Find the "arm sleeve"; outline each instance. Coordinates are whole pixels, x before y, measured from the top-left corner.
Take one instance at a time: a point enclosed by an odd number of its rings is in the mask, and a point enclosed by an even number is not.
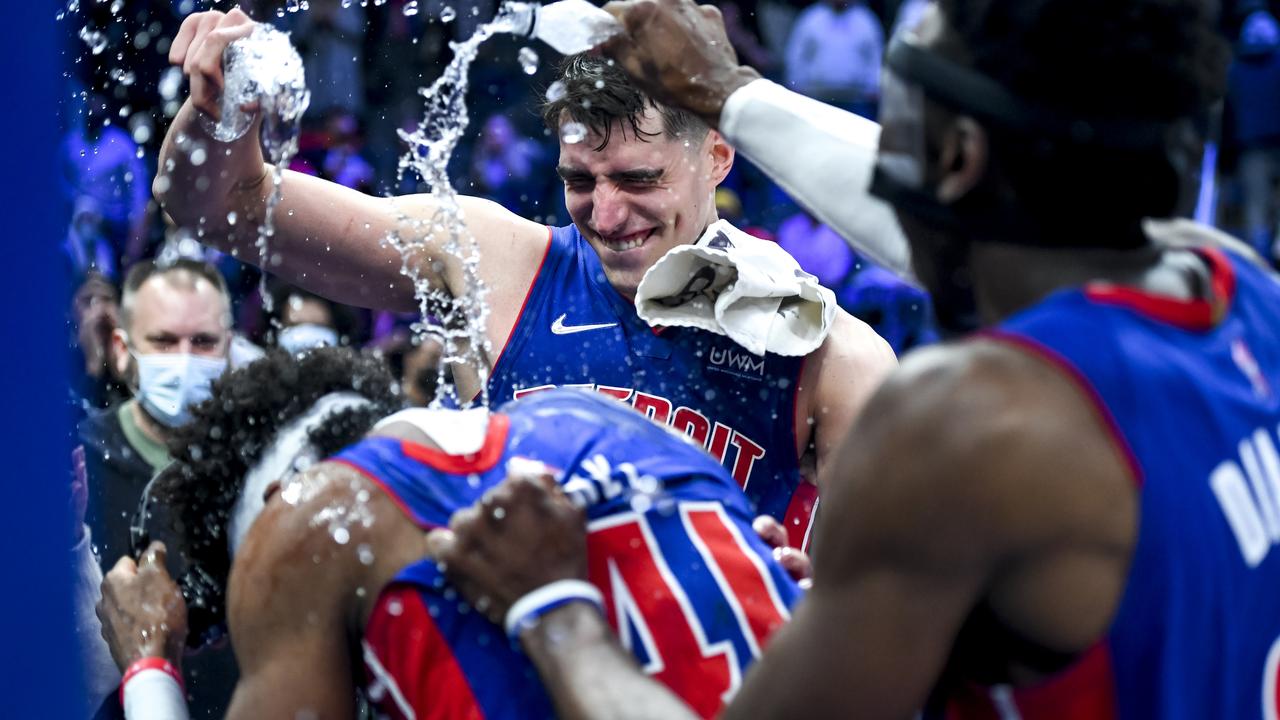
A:
[[[735,91],[724,104],[719,129],[737,149],[819,219],[833,228],[856,250],[910,282],[916,283],[911,273],[909,248],[891,207],[868,194],[881,127],[874,122],[795,93],[762,78]]]
[[[71,551],[71,559],[74,570],[74,619],[77,642],[80,652],[87,700],[96,708],[102,699],[115,692],[121,680],[121,675],[101,634],[101,624],[96,614],[96,605],[100,597],[100,590],[103,574],[90,548],[91,533],[87,525],[83,530],[80,542]]]

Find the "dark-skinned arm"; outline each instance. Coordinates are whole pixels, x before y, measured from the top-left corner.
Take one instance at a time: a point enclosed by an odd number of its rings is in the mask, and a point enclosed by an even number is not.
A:
[[[1070,653],[1088,648],[1105,629],[1121,591],[1134,525],[1134,500],[1124,464],[1089,403],[1062,374],[1045,363],[1003,345],[986,342],[914,353],[871,401],[836,460],[847,481],[834,484],[824,503],[840,521],[820,525],[813,589],[797,609],[790,624],[777,632],[723,717],[821,717],[910,718],[922,707],[950,654],[961,626],[977,603],[985,600],[1011,629],[1047,647]],[[570,717],[599,718],[676,717],[668,690],[642,677],[594,609],[580,603],[552,612],[521,638],[561,709]],[[467,576],[464,593],[494,596],[498,605],[535,583],[527,566],[519,575],[504,567],[544,550],[560,558],[545,581],[571,576],[566,539],[583,530],[550,509],[563,501],[544,488],[529,484],[505,508],[502,523],[486,523],[480,511],[433,540],[455,573]]]

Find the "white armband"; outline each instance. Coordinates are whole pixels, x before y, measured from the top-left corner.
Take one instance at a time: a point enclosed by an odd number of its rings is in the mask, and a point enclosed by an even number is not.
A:
[[[161,658],[149,657],[133,663],[126,671],[121,687],[121,701],[126,720],[190,720],[180,674],[174,666]]]
[[[849,242],[853,248],[891,271],[914,283],[910,263],[910,250],[891,207],[868,193],[876,159],[880,130],[879,124],[791,91],[766,79],[755,80],[732,93],[722,108],[719,128],[728,141],[795,199]]]
[[[553,582],[532,591],[517,600],[508,611],[505,618],[504,627],[509,637],[516,640],[523,629],[533,626],[541,616],[560,606],[571,602],[582,601],[591,603],[598,609],[603,609],[603,595],[593,584],[580,580],[565,579]]]

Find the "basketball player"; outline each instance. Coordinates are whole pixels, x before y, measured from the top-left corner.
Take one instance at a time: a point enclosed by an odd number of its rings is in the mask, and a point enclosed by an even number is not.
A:
[[[930,6],[916,32],[888,51],[877,191],[894,205],[910,240],[917,274],[932,288],[962,298],[966,281],[984,331],[967,340],[913,354],[879,391],[842,447],[828,501],[844,522],[820,525],[813,589],[723,713],[726,718],[827,717],[908,718],[927,705],[926,716],[956,718],[1277,718],[1280,709],[1280,281],[1240,257],[1214,249],[1178,250],[1149,244],[1141,221],[1175,214],[1189,156],[1180,152],[1192,119],[1217,97],[1224,58],[1205,4],[1191,0],[944,0]],[[495,492],[490,510],[503,510],[503,525],[484,524],[468,513],[431,538],[437,556],[496,612],[545,581],[569,577],[571,543],[581,526],[555,492],[521,480]],[[598,611],[572,602],[521,635],[564,717],[685,717],[690,713],[616,651]]]
[[[540,682],[515,642],[447,584],[435,561],[423,558],[423,533],[475,501],[502,479],[513,459],[554,469],[590,524],[588,584],[563,587],[508,621],[512,629],[535,621],[542,606],[588,596],[607,609],[635,656],[690,705],[709,717],[721,707],[774,629],[785,622],[800,591],[751,530],[749,504],[722,467],[695,445],[602,395],[569,388],[542,393],[488,411],[409,410],[386,417],[363,439],[319,463],[324,451],[360,436],[385,405],[389,374],[346,350],[320,349],[296,359],[281,352],[227,377],[183,432],[190,445],[151,491],[177,515],[183,552],[195,564],[185,584],[202,611],[191,630],[205,637],[227,593],[227,619],[242,674],[229,717],[352,717],[357,689],[386,717],[549,718],[553,712]],[[187,608],[166,574],[157,544],[136,569],[124,558],[105,579],[100,614],[115,657],[125,672],[125,713],[154,712],[179,689],[173,680],[160,697],[135,688],[166,682],[162,663],[179,664]]]
[[[590,130],[581,142],[561,141],[558,168],[573,226],[550,228],[514,215],[495,203],[465,196],[458,201],[479,248],[478,276],[488,287],[486,380],[456,372],[461,398],[473,398],[485,383],[493,402],[503,402],[535,390],[564,385],[586,386],[620,398],[655,420],[692,436],[724,464],[762,512],[783,520],[803,538],[811,518],[813,488],[800,486],[800,459],[812,451],[819,483],[834,443],[845,434],[867,397],[896,363],[886,343],[862,323],[840,311],[826,342],[807,357],[753,356],[725,337],[693,328],[651,329],[636,313],[633,296],[644,273],[671,248],[696,241],[716,218],[713,191],[731,169],[735,150],[695,115],[655,103],[631,84],[621,69],[602,58],[585,55],[566,59],[560,80],[566,92],[543,108],[544,121],[558,137],[566,122],[580,122]],[[462,259],[441,249],[444,240],[429,233],[437,206],[429,195],[377,199],[314,177],[285,171],[270,253],[281,260],[268,270],[320,295],[357,306],[418,310],[399,254],[382,242],[391,231],[423,236],[422,273],[434,288],[455,295],[464,291]],[[215,144],[197,120],[200,112],[216,115],[223,48],[252,29],[252,20],[237,10],[191,14],[172,43],[169,59],[191,79],[191,96],[171,125],[161,153],[157,199],[180,226],[203,227],[205,239],[252,262],[269,184],[256,129],[191,163],[190,143]]]

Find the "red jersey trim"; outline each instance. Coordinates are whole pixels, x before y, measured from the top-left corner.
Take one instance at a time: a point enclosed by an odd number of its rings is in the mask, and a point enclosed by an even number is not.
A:
[[[483,713],[469,684],[451,649],[425,607],[419,594],[413,587],[391,585],[382,592],[366,626],[364,637],[367,649],[365,660],[366,676],[370,687],[382,682],[386,693],[377,704],[380,710],[391,711],[398,716],[406,716],[399,705],[404,702],[418,719],[483,719]]]
[[[417,520],[418,516],[398,495],[385,485],[383,480],[364,468],[345,458],[337,458],[325,461],[332,462],[346,466],[357,472],[376,485],[402,512],[409,519],[425,529],[432,529],[440,526],[429,523],[422,523]]]
[[[405,455],[440,471],[453,474],[464,474],[485,472],[493,468],[503,455],[510,426],[510,417],[500,413],[491,413],[483,444],[478,452],[472,454],[454,455],[407,440],[401,440],[401,448]]]
[[[1234,298],[1236,283],[1235,271],[1224,253],[1216,248],[1200,248],[1194,251],[1208,262],[1211,273],[1209,298],[1186,300],[1159,295],[1134,288],[1098,282],[1087,284],[1084,289],[1085,298],[1097,303],[1125,307],[1154,320],[1192,331],[1203,332],[1213,329],[1227,314]]]
[[[1108,433],[1114,445],[1121,454],[1128,468],[1135,487],[1141,487],[1144,481],[1144,475],[1135,453],[1121,432],[1117,422],[1092,384],[1072,363],[1049,347],[1029,338],[994,328],[978,331],[977,336],[1005,343],[1041,359],[1051,366],[1056,368],[1077,387],[1094,408],[1095,413]]]
[[[551,226],[546,226],[547,232],[547,244],[537,270],[523,300],[515,320],[503,344],[496,357],[491,370],[491,376],[496,373],[505,352],[521,323],[524,313],[537,285],[553,244],[553,230]],[[483,388],[472,399],[473,404],[483,391]]]

